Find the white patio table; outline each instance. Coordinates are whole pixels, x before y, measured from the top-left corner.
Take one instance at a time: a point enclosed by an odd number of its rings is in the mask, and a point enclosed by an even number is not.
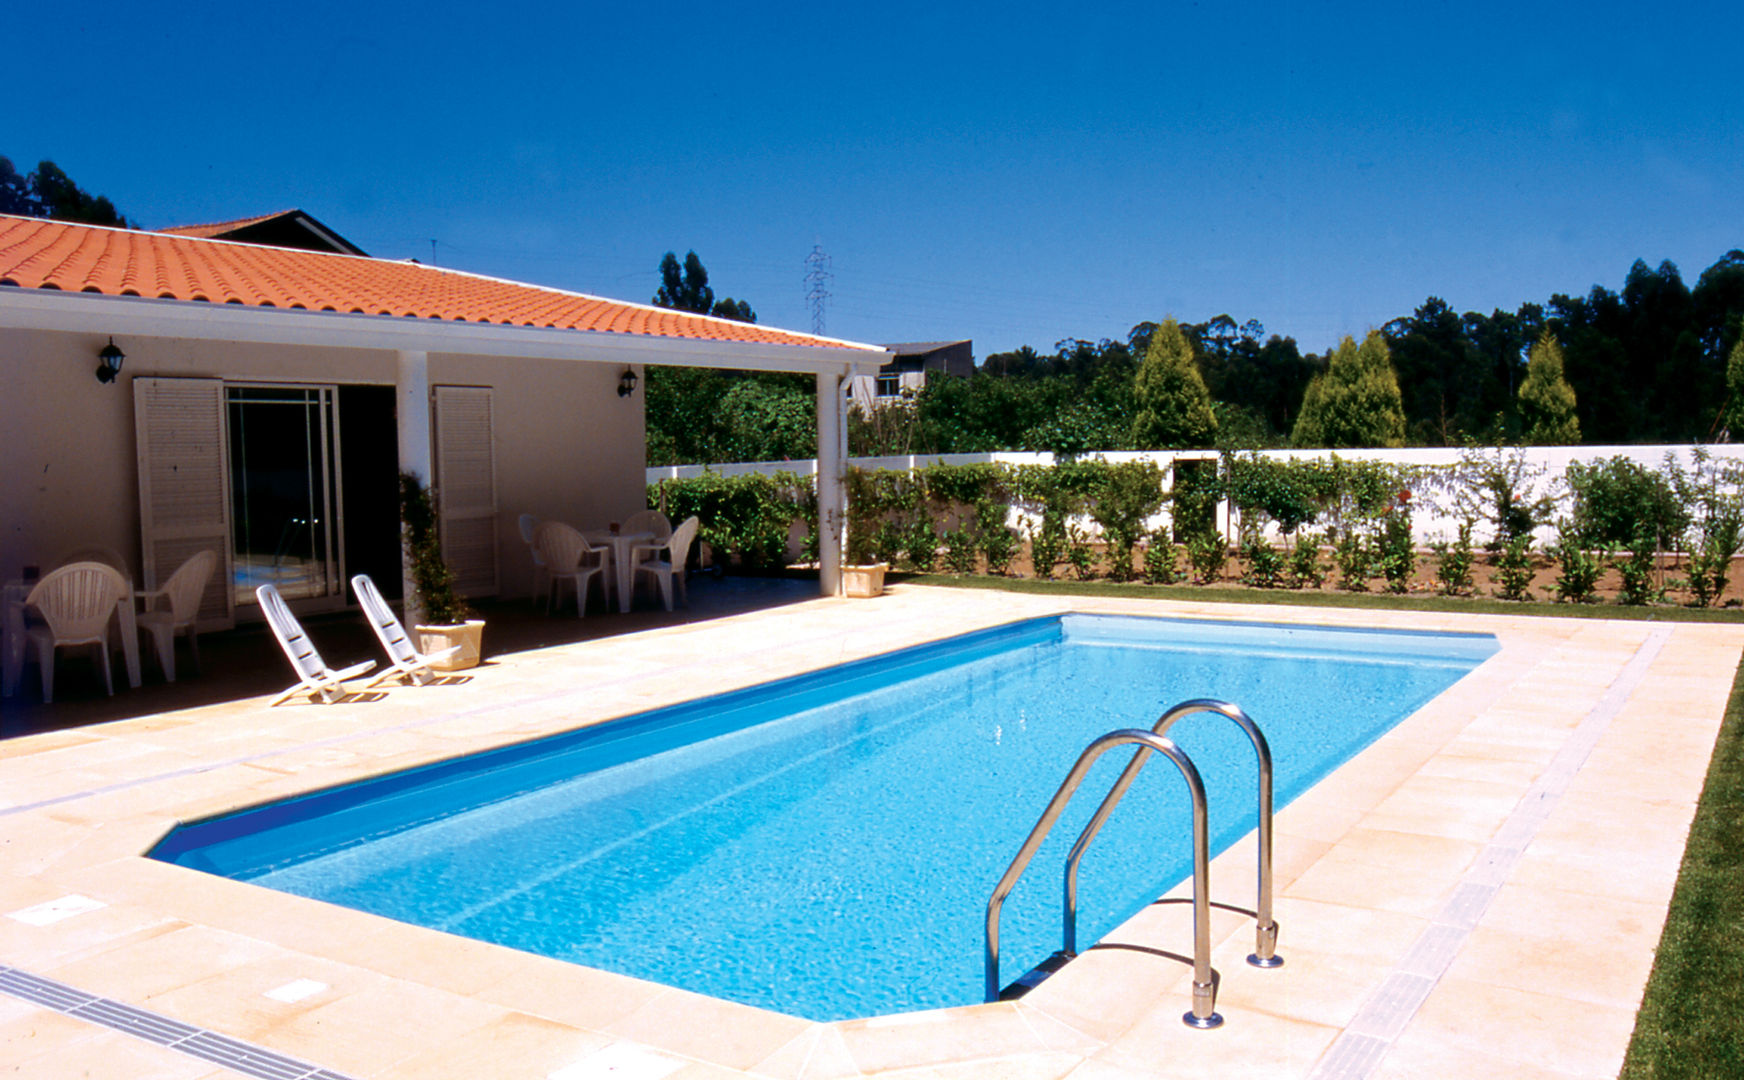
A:
[[[21,677],[26,645],[25,622],[25,601],[35,583],[17,580],[6,583],[0,598],[0,696],[12,696],[17,693]],[[135,593],[130,587],[117,602],[116,609],[126,672],[131,687],[138,688],[142,681],[139,655],[137,621],[135,615]]]
[[[621,614],[631,611],[631,599],[633,588],[633,566],[630,561],[630,555],[635,544],[646,544],[655,538],[653,533],[644,531],[632,532],[611,532],[608,528],[584,532],[585,539],[591,544],[611,547],[619,607]]]

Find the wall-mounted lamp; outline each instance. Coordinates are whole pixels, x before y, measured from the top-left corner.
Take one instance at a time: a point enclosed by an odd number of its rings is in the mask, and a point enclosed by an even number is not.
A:
[[[627,367],[621,376],[617,390],[618,396],[625,397],[632,395],[636,389],[638,378],[633,368]]]
[[[125,359],[125,355],[115,344],[111,335],[107,345],[101,349],[98,355],[99,365],[95,370],[96,379],[105,384],[113,382],[117,376]]]

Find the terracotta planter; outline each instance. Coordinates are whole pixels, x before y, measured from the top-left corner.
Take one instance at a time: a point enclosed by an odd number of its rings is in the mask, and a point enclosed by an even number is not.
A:
[[[484,620],[468,620],[462,624],[444,625],[417,625],[414,630],[419,639],[419,651],[427,655],[437,653],[458,645],[459,651],[444,659],[431,661],[430,668],[441,671],[456,671],[478,666],[482,655],[482,635],[485,624]]]
[[[867,598],[879,596],[883,590],[883,578],[889,566],[885,563],[878,564],[842,566],[841,576],[844,595],[851,598]]]

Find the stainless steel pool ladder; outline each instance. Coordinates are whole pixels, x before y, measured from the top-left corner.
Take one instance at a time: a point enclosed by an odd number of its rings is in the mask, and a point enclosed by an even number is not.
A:
[[[1202,781],[1192,761],[1170,739],[1142,729],[1118,729],[1097,738],[1082,753],[995,888],[986,908],[985,1000],[996,1001],[1000,993],[999,964],[999,921],[1002,905],[1092,765],[1103,753],[1118,746],[1136,744],[1140,747],[1136,760],[1151,752],[1161,753],[1177,766],[1188,786],[1192,801],[1194,961],[1192,1009],[1182,1018],[1188,1025],[1204,1029],[1220,1026],[1223,1020],[1214,1010],[1215,989],[1210,964],[1208,878],[1208,841],[1205,794]]]
[[[1217,712],[1241,726],[1255,746],[1260,776],[1260,854],[1257,947],[1249,962],[1261,967],[1275,967],[1283,963],[1275,954],[1277,927],[1271,916],[1271,755],[1263,735],[1240,708],[1232,704],[1203,698],[1180,703],[1163,714],[1152,731],[1122,729],[1110,732],[1090,743],[1068,774],[997,885],[986,907],[985,996],[988,1002],[997,1000],[1001,989],[999,974],[999,916],[1004,902],[1095,761],[1113,747],[1136,744],[1140,747],[1074,845],[1065,872],[1064,956],[1076,955],[1076,870],[1083,853],[1142,768],[1150,752],[1161,753],[1177,766],[1189,788],[1193,815],[1193,886],[1194,964],[1192,1009],[1182,1017],[1185,1024],[1198,1028],[1217,1028],[1223,1020],[1215,1011],[1215,983],[1210,965],[1208,839],[1203,782],[1191,759],[1163,734],[1179,718],[1199,712]]]
[[[1212,699],[1194,699],[1177,704],[1162,715],[1151,730],[1161,737],[1180,719],[1203,712],[1220,715],[1235,723],[1248,737],[1256,753],[1258,800],[1256,896],[1256,948],[1247,958],[1248,964],[1262,968],[1276,968],[1285,962],[1275,953],[1278,927],[1273,915],[1273,762],[1269,745],[1257,725],[1236,704]],[[1083,854],[1146,763],[1147,756],[1136,753],[1082,832],[1068,856],[1064,878],[1064,951],[1070,956],[1076,954],[1077,872]]]

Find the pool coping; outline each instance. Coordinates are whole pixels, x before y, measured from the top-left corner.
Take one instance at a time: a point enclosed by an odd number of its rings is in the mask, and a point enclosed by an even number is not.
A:
[[[524,1061],[525,1076],[543,1076],[629,1049],[681,1076],[837,1077],[930,1068],[951,1075],[1121,1076],[1260,1075],[1612,1076],[1620,1064],[1744,635],[1744,627],[1194,603],[1031,596],[900,586],[876,601],[831,600],[501,658],[463,686],[395,689],[378,701],[268,709],[257,699],[0,743],[0,916],[76,893],[106,906],[41,927],[0,917],[0,962],[339,1071],[365,1076],[440,1076],[469,1058]],[[1503,650],[1278,815],[1279,970],[1251,970],[1252,921],[1221,907],[1212,918],[1224,1027],[1209,1033],[1185,1029],[1186,967],[1164,956],[1186,951],[1184,904],[1155,904],[1020,1001],[822,1025],[460,939],[142,859],[141,854],[173,824],[270,798],[457,755],[995,624],[1068,611],[1496,633]],[[1213,863],[1213,900],[1252,908],[1251,838]],[[332,992],[291,1004],[261,997],[301,973]],[[1601,939],[1612,947],[1597,976],[1561,954]],[[1487,908],[1448,914],[1474,873],[1491,887]],[[1654,773],[1643,777],[1630,755],[1651,752]],[[1631,687],[1618,682],[1639,659]]]

